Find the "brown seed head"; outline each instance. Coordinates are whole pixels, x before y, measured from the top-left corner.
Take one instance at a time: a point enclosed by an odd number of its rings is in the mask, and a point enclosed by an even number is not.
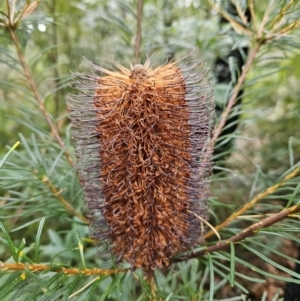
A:
[[[209,144],[212,129],[213,109],[210,84],[204,80],[207,72],[203,69],[194,75],[190,72],[201,64],[195,62],[180,68],[173,63],[154,69],[141,65],[136,65],[130,70],[118,65],[121,72],[113,72],[94,66],[106,75],[99,78],[82,78],[95,83],[91,87],[95,92],[88,95],[86,104],[78,103],[78,96],[72,96],[70,103],[71,115],[75,129],[74,136],[77,142],[76,148],[92,225],[93,234],[101,240],[105,239],[111,246],[111,251],[119,261],[128,261],[133,268],[152,268],[168,266],[171,257],[186,250],[199,241],[202,233],[200,222],[195,215],[206,218],[206,204],[209,193],[209,178],[211,166],[211,151]]]

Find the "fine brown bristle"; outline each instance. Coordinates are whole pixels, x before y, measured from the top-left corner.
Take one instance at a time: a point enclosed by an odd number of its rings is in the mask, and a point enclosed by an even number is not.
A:
[[[196,63],[179,68],[174,62],[155,69],[149,68],[147,64],[133,66],[131,71],[119,65],[120,72],[109,71],[99,67],[93,66],[106,75],[98,78],[80,76],[85,80],[95,83],[89,87],[95,90],[94,95],[87,95],[87,103],[80,108],[79,97],[73,96],[70,103],[71,115],[75,129],[74,134],[77,144],[76,148],[91,220],[92,230],[95,237],[101,240],[105,239],[111,246],[111,250],[117,261],[128,261],[133,268],[152,269],[169,265],[171,257],[186,250],[198,242],[202,232],[199,220],[196,215],[206,218],[206,202],[209,195],[208,179],[211,167],[211,151],[209,144],[212,127],[212,102],[210,85],[205,79],[206,71],[202,69],[198,74],[190,74],[191,70],[200,65]],[[200,80],[204,81],[199,85]]]

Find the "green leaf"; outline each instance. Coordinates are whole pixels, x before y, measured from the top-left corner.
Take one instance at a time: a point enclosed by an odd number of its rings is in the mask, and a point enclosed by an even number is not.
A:
[[[40,249],[40,241],[44,224],[46,219],[44,216],[40,221],[38,229],[36,236],[35,247],[35,262],[38,263],[40,262],[40,257],[39,259],[40,252],[39,247]]]
[[[297,273],[287,268],[286,268],[272,260],[260,252],[249,246],[244,243],[240,243],[240,244],[253,253],[266,262],[270,264],[278,269],[283,271],[287,273],[288,274],[292,275],[294,278],[299,279],[299,284],[300,282],[300,275]]]
[[[0,169],[1,169],[5,162],[11,154],[18,146],[20,143],[18,140],[10,149],[8,152],[0,162]]]
[[[209,295],[209,301],[213,301],[214,299],[215,284],[214,281],[214,267],[212,258],[210,254],[207,254],[208,261],[208,265],[210,274],[210,278]]]
[[[87,301],[91,300],[93,296],[96,289],[99,285],[102,280],[102,277],[100,276],[98,276],[95,281],[92,285],[88,286],[88,288],[85,288],[84,292],[79,296],[76,299],[76,295],[74,300],[79,301]]]
[[[84,255],[84,248],[81,237],[80,233],[77,226],[75,226],[76,230],[75,229],[78,242],[78,247],[80,254],[81,261],[84,269],[86,269],[86,267]]]
[[[225,273],[224,273],[219,269],[215,266],[214,265],[214,270],[215,270],[217,274],[219,274],[222,278],[227,280],[228,278]],[[241,291],[247,294],[249,293],[247,289],[237,282],[234,281],[234,285],[238,287]]]
[[[231,287],[233,287],[235,282],[235,250],[234,243],[232,242],[230,242],[230,251],[231,249],[230,258],[231,256],[230,261],[230,269],[229,280]]]
[[[104,301],[108,296],[109,298],[110,294],[114,294],[113,293],[116,289],[118,287],[118,283],[119,279],[118,280],[118,275],[114,275],[116,276],[112,279],[112,281],[109,285],[105,290],[102,295],[99,301]]]
[[[249,268],[254,271],[255,271],[260,274],[268,277],[276,279],[281,281],[297,283],[298,284],[300,284],[300,280],[295,279],[286,277],[280,276],[270,273],[266,272],[258,267],[253,265],[248,262],[237,257],[235,258],[236,262],[238,262]],[[223,252],[220,253],[224,254]]]
[[[39,273],[34,273],[27,269],[25,269],[25,273],[29,276],[31,277],[32,281],[33,281],[37,284],[39,284],[39,287],[41,291],[45,294],[49,294],[50,292],[50,290],[48,286],[44,280],[40,277],[38,276],[43,274]]]
[[[0,228],[2,231],[6,239],[7,245],[8,246],[13,257],[16,263],[17,261],[18,263],[18,257],[17,253],[15,249],[15,247],[9,235],[9,234],[3,224],[0,221]]]
[[[296,197],[297,196],[298,196],[300,189],[300,182],[299,182],[296,188],[293,193],[289,199],[289,200],[286,205],[286,208],[288,208],[293,204]]]
[[[70,298],[69,297],[73,291],[78,282],[82,279],[83,276],[81,274],[77,274],[74,278],[74,279],[70,284],[68,288],[65,293],[63,298],[62,301],[66,301]]]
[[[19,262],[20,256],[22,256],[22,253],[21,253],[26,244],[26,242],[24,238],[23,238],[20,243],[17,249],[16,254],[16,258],[17,258],[16,262]]]

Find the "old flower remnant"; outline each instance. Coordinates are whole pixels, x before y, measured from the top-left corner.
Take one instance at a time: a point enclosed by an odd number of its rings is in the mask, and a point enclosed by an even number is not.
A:
[[[153,269],[169,265],[171,257],[190,248],[201,241],[203,229],[200,219],[206,219],[207,201],[209,194],[209,179],[211,172],[211,151],[210,142],[213,124],[213,111],[212,88],[207,76],[208,71],[200,62],[191,62],[180,68],[176,62],[155,68],[151,68],[148,60],[144,65],[134,65],[130,70],[117,64],[118,71],[110,71],[90,63],[90,67],[102,75],[77,75],[77,88],[82,92],[78,95],[71,95],[69,103],[71,114],[77,159],[91,224],[92,233],[102,246],[108,245],[117,262],[126,261],[130,263],[132,268]]]

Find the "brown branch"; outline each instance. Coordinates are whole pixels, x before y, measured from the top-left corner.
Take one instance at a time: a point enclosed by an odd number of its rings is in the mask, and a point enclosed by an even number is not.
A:
[[[255,46],[252,48],[250,52],[241,74],[236,85],[233,90],[230,98],[226,107],[226,108],[222,114],[218,123],[215,129],[213,137],[211,143],[213,147],[216,143],[217,139],[221,133],[232,108],[236,102],[237,101],[237,97],[244,83],[251,66],[253,63],[255,59],[259,49],[261,45],[260,43],[256,42]]]
[[[9,26],[8,29],[13,42],[15,47],[21,64],[25,73],[25,75],[27,79],[35,98],[38,104],[39,109],[50,127],[53,136],[60,146],[62,148],[66,147],[65,146],[65,145],[59,134],[56,126],[53,122],[46,109],[42,98],[38,91],[37,87],[34,80],[30,69],[27,63],[25,58],[18,38],[16,34],[15,29],[11,26]],[[66,149],[64,153],[69,163],[72,167],[75,167],[75,165],[70,154]]]
[[[86,276],[95,275],[112,275],[112,274],[128,272],[128,270],[126,269],[116,269],[108,270],[93,268],[95,269],[80,269],[72,268],[58,267],[41,264],[31,264],[31,265],[20,263],[9,263],[1,262],[0,260],[0,271],[23,271],[27,269],[33,272],[50,271],[60,273],[58,272],[63,272],[64,274],[73,275],[81,274]]]
[[[237,211],[233,213],[223,222],[215,227],[215,230],[218,231],[220,230],[233,221],[247,210],[254,206],[257,202],[261,200],[267,196],[273,193],[279,188],[283,186],[287,181],[293,178],[298,175],[299,172],[300,174],[300,166],[299,166],[291,172],[284,177],[283,180],[276,184],[268,188],[254,197],[251,201],[247,203]],[[212,231],[208,231],[210,232],[206,233],[205,238],[207,238],[213,235],[215,233]]]
[[[136,34],[134,46],[134,64],[138,64],[140,59],[140,51],[142,35],[141,30],[142,32],[142,26],[143,8],[143,0],[138,0],[137,5],[137,21]]]
[[[84,217],[84,216],[77,212],[73,206],[66,200],[61,196],[62,191],[58,191],[52,183],[47,176],[43,176],[42,181],[42,182],[46,184],[46,185],[54,195],[57,199],[64,207],[69,213],[76,216],[85,223],[88,224],[89,224],[89,220]]]
[[[203,256],[205,254],[214,252],[225,248],[229,246],[231,242],[236,243],[248,237],[256,234],[262,228],[270,226],[286,218],[290,215],[300,211],[300,203],[292,207],[285,209],[280,212],[262,220],[250,226],[239,233],[226,240],[217,243],[202,250],[198,252],[192,253],[186,256],[173,259],[172,261],[173,263],[178,262],[186,261],[186,260]]]

